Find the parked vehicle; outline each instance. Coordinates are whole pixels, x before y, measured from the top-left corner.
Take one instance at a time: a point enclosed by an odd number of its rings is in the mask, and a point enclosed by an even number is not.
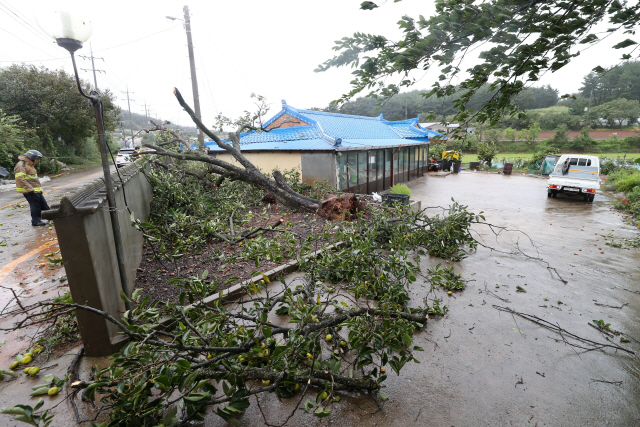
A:
[[[600,179],[599,174],[600,168],[598,156],[591,156],[576,154],[564,154],[557,161],[548,181],[548,197],[556,197],[560,193],[577,196],[582,196],[585,201],[592,202],[596,193],[600,188]]]
[[[139,149],[133,148],[123,148],[118,151],[116,158],[116,165],[118,168],[123,167],[127,165],[136,160],[139,156]]]

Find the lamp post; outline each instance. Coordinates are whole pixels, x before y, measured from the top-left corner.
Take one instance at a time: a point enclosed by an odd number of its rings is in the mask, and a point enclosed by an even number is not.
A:
[[[115,197],[110,171],[104,125],[103,108],[101,97],[97,91],[91,90],[88,95],[82,89],[76,65],[74,53],[83,46],[83,42],[87,41],[92,32],[92,23],[70,9],[60,8],[41,13],[37,18],[38,23],[44,32],[55,40],[58,45],[66,49],[71,55],[75,77],[78,89],[81,95],[88,99],[94,110],[100,147],[101,157],[112,229],[118,266],[122,289],[126,296],[130,295],[125,265],[122,241],[119,224],[118,213],[116,208]],[[130,303],[125,301],[126,310],[131,310]]]

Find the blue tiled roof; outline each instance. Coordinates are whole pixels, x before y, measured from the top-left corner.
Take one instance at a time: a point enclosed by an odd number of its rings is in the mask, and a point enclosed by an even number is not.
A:
[[[377,118],[304,110],[299,110],[289,106],[283,100],[283,109],[263,125],[265,129],[285,114],[308,124],[306,125],[277,128],[266,132],[248,132],[240,135],[240,142],[243,150],[298,150],[302,151],[311,150],[330,150],[353,149],[360,147],[380,147],[419,144],[424,144],[431,138],[446,138],[442,135],[419,126],[418,117],[408,120],[392,122],[383,119],[381,115]],[[223,151],[212,140],[205,143],[214,152]]]
[[[242,143],[240,148],[244,151],[260,150],[271,151],[298,151],[335,150],[335,146],[325,140],[317,138],[319,139],[311,139],[283,141],[274,141],[250,143]],[[206,142],[205,143],[209,148],[209,152],[223,152],[224,150],[216,145],[214,141]]]
[[[254,132],[246,133],[241,135],[241,145],[252,143],[282,141],[288,141],[310,139],[317,139],[321,137],[314,126],[297,126],[295,127],[290,127],[275,129],[268,132]]]
[[[354,116],[332,113],[328,113],[304,110],[297,110],[303,115],[315,121],[321,126],[323,131],[332,136],[344,139],[391,139],[398,138],[398,135],[384,122],[377,118],[358,116]]]

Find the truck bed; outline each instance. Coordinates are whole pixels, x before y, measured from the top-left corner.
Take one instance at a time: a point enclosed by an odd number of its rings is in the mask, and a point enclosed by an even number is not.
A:
[[[552,184],[562,186],[599,189],[600,187],[599,168],[592,166],[574,166],[572,165],[567,175],[562,175],[562,164],[557,164],[554,171],[549,177],[548,184]]]

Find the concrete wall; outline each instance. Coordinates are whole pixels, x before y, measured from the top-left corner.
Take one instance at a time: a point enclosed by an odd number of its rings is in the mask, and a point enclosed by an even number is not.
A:
[[[312,185],[317,182],[328,181],[333,187],[337,187],[336,178],[336,157],[335,153],[316,152],[303,152],[301,155],[301,172],[303,184],[304,183]]]
[[[107,312],[118,320],[126,309],[120,296],[121,286],[108,206],[103,179],[98,179],[70,196],[63,198],[58,206],[52,206],[52,210],[43,212],[43,217],[54,221],[70,289],[74,302],[87,305]],[[139,165],[135,163],[119,170],[125,185],[116,185],[115,194],[129,287],[133,287],[137,268],[142,260],[143,234],[131,225],[130,216],[125,204],[125,200],[137,220],[146,221],[149,215],[152,190],[146,178],[138,169]],[[111,354],[122,345],[123,341],[116,326],[97,315],[78,309],[77,314],[79,328],[87,356],[103,356]],[[114,182],[119,182],[119,178],[115,173],[111,175]]]
[[[242,153],[247,159],[257,167],[266,173],[270,173],[273,169],[278,168],[281,170],[297,168],[301,168],[301,156],[300,152],[278,152]],[[231,163],[235,165],[240,166],[230,154],[225,153],[223,154],[217,154],[215,158]]]

